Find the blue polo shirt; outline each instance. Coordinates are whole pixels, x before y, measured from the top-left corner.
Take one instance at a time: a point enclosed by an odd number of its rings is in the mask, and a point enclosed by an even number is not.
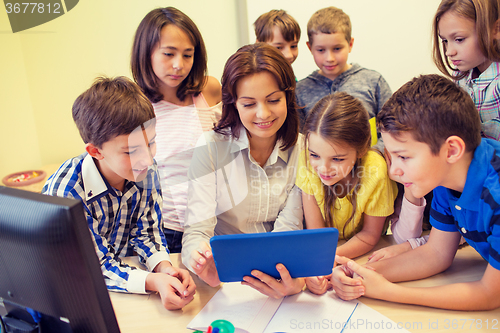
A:
[[[433,192],[433,199],[430,214],[430,222],[434,228],[444,231],[459,231],[466,241],[493,267],[500,270],[500,149],[500,142],[489,139],[482,139],[481,143],[476,149],[468,171],[465,185],[462,193],[457,192],[443,187],[437,187]]]

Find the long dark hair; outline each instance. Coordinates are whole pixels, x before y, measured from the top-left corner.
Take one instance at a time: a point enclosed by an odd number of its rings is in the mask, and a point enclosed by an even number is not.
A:
[[[170,24],[175,25],[187,34],[195,48],[194,54],[193,65],[189,74],[181,83],[178,88],[176,95],[182,101],[190,94],[198,95],[206,83],[207,61],[207,56],[205,46],[200,32],[194,22],[184,13],[173,7],[155,9],[147,14],[138,26],[134,39],[131,58],[131,68],[134,80],[141,88],[153,104],[163,99],[163,95],[158,91],[158,79],[153,70],[151,62],[151,57],[153,49],[158,46],[162,28]]]
[[[287,108],[287,115],[284,123],[277,133],[277,140],[281,140],[281,149],[285,150],[295,145],[298,137],[298,133],[299,119],[295,99],[295,77],[292,68],[288,62],[278,50],[268,44],[262,43],[255,43],[241,48],[227,60],[223,73],[221,82],[222,88],[222,113],[220,121],[214,128],[215,132],[225,135],[230,135],[238,139],[242,123],[235,105],[237,100],[237,84],[240,79],[249,75],[265,71],[269,72],[275,78],[280,90],[285,92]]]

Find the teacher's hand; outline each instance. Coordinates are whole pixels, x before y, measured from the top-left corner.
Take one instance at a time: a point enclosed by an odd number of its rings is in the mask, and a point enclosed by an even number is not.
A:
[[[210,246],[206,242],[202,242],[197,250],[195,250],[191,253],[191,257],[189,263],[194,273],[198,275],[198,277],[211,286],[214,287],[218,286],[220,282],[214,260],[212,254]]]
[[[280,275],[281,279],[276,279],[258,270],[254,270],[250,273],[254,276],[245,276],[242,284],[247,285],[270,297],[277,298],[281,298],[285,296],[297,294],[302,290],[305,284],[304,278],[299,278],[293,279],[286,268],[283,264],[277,264],[276,267]]]

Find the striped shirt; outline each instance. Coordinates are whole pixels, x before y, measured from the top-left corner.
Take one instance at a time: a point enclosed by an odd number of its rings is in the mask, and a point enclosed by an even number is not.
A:
[[[500,160],[500,142],[489,139],[482,139],[481,144],[475,150],[473,159],[468,170],[466,182],[462,194],[443,187],[437,187],[433,192],[433,199],[430,214],[430,221],[432,226],[440,230],[452,232],[459,232],[470,245],[493,267],[500,270]]]
[[[161,219],[161,192],[155,164],[149,168],[146,178],[140,182],[125,181],[123,192],[113,188],[100,173],[92,157],[86,153],[77,157],[67,160],[47,181],[41,193],[57,196],[77,199],[82,201],[85,214],[94,242],[95,247],[108,290],[138,293],[145,293],[145,281],[148,271],[132,268],[121,262],[120,258],[135,251],[139,256],[142,262],[151,272],[158,263],[164,260],[170,261],[165,236],[158,226]]]
[[[176,105],[163,100],[153,104],[156,116],[156,134],[157,152],[155,158],[157,162],[163,196],[163,206],[162,211],[164,228],[183,232],[184,222],[187,199],[187,193],[188,183],[187,174],[196,142],[204,131],[211,130],[216,122],[221,118],[221,103],[210,108],[201,94],[193,98],[196,105],[182,106]]]
[[[494,61],[478,78],[472,79],[472,69],[468,76],[458,81],[457,83],[461,88],[465,89],[472,98],[476,107],[479,112],[481,120],[482,136],[498,140],[500,140],[500,63]]]

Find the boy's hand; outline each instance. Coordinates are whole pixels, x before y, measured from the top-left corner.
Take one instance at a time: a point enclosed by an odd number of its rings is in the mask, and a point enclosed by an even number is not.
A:
[[[362,266],[355,262],[350,260],[344,265],[356,275],[362,279],[365,290],[364,295],[371,298],[384,299],[389,293],[389,289],[393,284],[386,279],[372,268],[368,266]]]
[[[368,263],[390,258],[400,254],[408,251],[412,249],[410,244],[407,240],[406,242],[386,247],[379,250],[375,251],[370,255],[368,259]]]
[[[219,286],[220,282],[211,250],[210,246],[206,242],[202,242],[197,250],[194,250],[191,254],[190,262],[189,263],[195,273],[205,282],[213,287]]]
[[[347,258],[336,255],[335,261],[340,265],[336,266],[333,270],[331,282],[334,289],[338,297],[344,300],[352,300],[364,295],[365,289],[362,278],[355,274],[355,272],[345,265],[351,260]]]
[[[258,270],[254,270],[250,273],[255,277],[245,276],[241,284],[247,285],[270,297],[277,298],[281,298],[285,296],[297,294],[303,289],[305,282],[303,278],[299,278],[293,279],[286,268],[283,264],[277,264],[276,268],[280,274],[281,279],[278,280]]]
[[[151,273],[147,275],[146,282],[146,289],[148,290],[157,291],[160,295],[164,307],[169,310],[175,310],[180,309],[193,300],[196,287],[190,276],[187,282],[165,273]],[[188,286],[187,288],[184,286],[184,281]]]
[[[331,288],[331,274],[327,276],[307,277],[305,280],[307,288],[313,293],[319,295],[320,295],[324,294],[327,290]]]
[[[195,283],[190,274],[187,270],[175,267],[172,266],[170,262],[166,261],[162,261],[155,267],[154,271],[157,273],[161,273],[169,275],[178,279],[182,284],[187,292],[182,296],[187,297],[194,295],[196,287]]]

